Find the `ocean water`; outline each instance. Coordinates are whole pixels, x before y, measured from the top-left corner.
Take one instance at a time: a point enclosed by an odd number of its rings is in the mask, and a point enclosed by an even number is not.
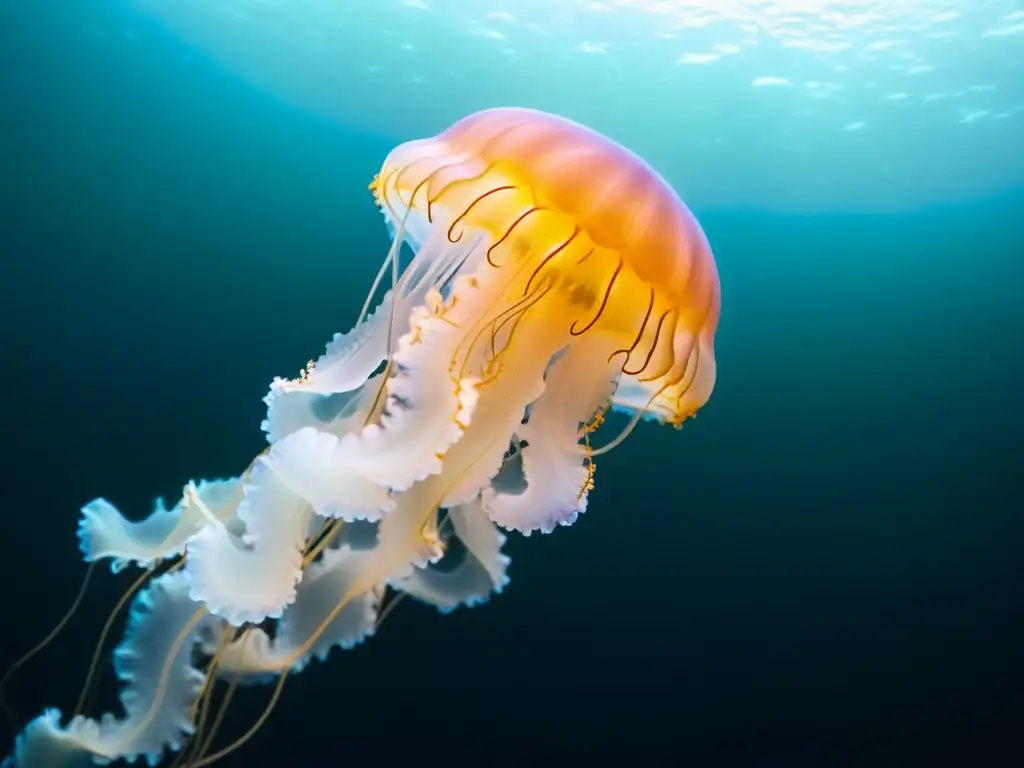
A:
[[[723,295],[714,397],[681,431],[643,423],[624,445],[599,461],[590,507],[577,523],[547,536],[509,537],[511,585],[485,605],[442,616],[428,606],[404,603],[370,641],[291,678],[270,720],[247,745],[217,765],[414,761],[470,766],[513,765],[548,756],[692,765],[986,765],[1019,760],[1024,630],[1024,411],[1018,389],[1024,370],[1024,13],[1017,2],[502,2],[286,0],[36,0],[0,8],[0,334],[4,419],[0,666],[5,667],[45,636],[71,604],[85,571],[74,535],[80,506],[100,495],[139,517],[191,478],[235,475],[263,447],[261,399],[274,375],[293,376],[330,336],[352,324],[390,242],[367,186],[391,147],[435,132],[475,109],[512,103],[555,111],[591,125],[649,158],[695,211],[716,253]],[[132,576],[101,573],[62,636],[13,677],[4,693],[16,716],[0,734],[0,754],[46,705],[72,710],[103,623]],[[224,744],[258,718],[271,690],[245,689],[226,716]],[[117,689],[108,670],[96,696],[109,706]]]

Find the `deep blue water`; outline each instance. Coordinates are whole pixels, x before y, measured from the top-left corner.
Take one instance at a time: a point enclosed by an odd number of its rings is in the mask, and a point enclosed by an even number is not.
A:
[[[643,425],[624,447],[600,462],[590,509],[577,524],[547,537],[512,538],[512,586],[486,606],[442,617],[424,606],[404,605],[370,643],[292,680],[274,717],[254,742],[224,765],[264,758],[290,766],[350,758],[443,760],[454,765],[514,764],[530,753],[599,757],[613,747],[639,762],[732,765],[932,764],[938,754],[976,766],[1020,730],[1024,582],[1018,559],[1024,539],[1024,413],[1018,389],[1024,373],[1024,193],[896,215],[778,215],[693,205],[716,252],[723,286],[718,385],[710,404],[680,432]],[[139,513],[190,478],[236,474],[261,446],[262,397],[273,375],[292,375],[335,332],[351,324],[389,242],[366,186],[392,144],[288,109],[198,58],[189,77],[118,71],[117,61],[82,61],[58,25],[33,57],[28,16],[7,28],[0,97],[0,334],[5,438],[0,574],[4,587],[0,667],[41,639],[70,603],[83,573],[74,535],[78,507],[100,494]],[[126,581],[107,576],[61,640],[14,680],[9,696],[23,721],[47,705],[72,707],[100,627]],[[244,696],[228,725],[239,734],[256,715],[269,692],[256,690]]]

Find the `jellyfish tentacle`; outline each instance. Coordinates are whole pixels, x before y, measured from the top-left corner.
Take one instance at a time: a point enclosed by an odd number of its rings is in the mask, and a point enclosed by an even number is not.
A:
[[[285,606],[294,600],[296,585],[301,578],[302,552],[311,511],[308,503],[278,467],[278,457],[304,436],[304,430],[271,447],[269,454],[257,461],[245,489],[238,515],[246,526],[242,536],[234,535],[223,526],[207,525],[191,540],[187,548],[185,571],[193,600],[205,604],[211,612],[237,626],[280,616]]]
[[[501,266],[494,261],[491,254],[508,239],[519,225],[529,217],[534,214],[543,212],[549,209],[542,206],[533,205],[524,212],[518,215],[507,228],[503,235],[496,240],[486,251],[486,258],[491,267],[498,268]]]
[[[598,448],[588,447],[587,453],[592,458],[604,455],[622,444],[633,431],[642,419],[648,417],[663,420],[672,413],[660,414],[656,411],[662,407],[657,402],[667,387],[663,387],[654,392],[642,406],[632,412],[630,420],[617,436]]]
[[[463,561],[447,572],[428,567],[417,568],[403,577],[391,580],[391,586],[422,601],[435,606],[441,613],[448,613],[461,606],[472,607],[484,603],[494,594],[500,594],[509,581],[507,570],[511,559],[501,551],[506,539],[489,519],[479,499],[447,510],[455,533],[465,549]]]
[[[581,336],[587,332],[596,325],[601,318],[607,306],[615,284],[624,267],[624,263],[620,256],[617,266],[616,266],[602,295],[602,297],[596,313],[582,328],[577,329],[578,321],[574,321],[570,327],[570,333],[574,336]]]
[[[343,594],[356,579],[364,566],[364,561],[373,553],[353,551],[347,547],[324,551],[322,559],[310,567],[295,606],[284,614],[278,626],[277,642],[286,650],[297,648],[307,640],[333,605],[338,595]],[[376,585],[356,596],[320,631],[315,644],[305,656],[292,664],[293,671],[300,671],[312,659],[324,660],[333,648],[351,649],[373,634],[383,592],[383,585]]]
[[[276,444],[270,458],[276,472],[295,494],[307,501],[318,515],[345,521],[363,520],[376,521],[393,509],[394,504],[387,486],[347,465],[342,455],[342,447],[353,431],[338,436],[306,427]]]
[[[655,292],[652,287],[649,291],[649,296],[648,305],[634,340],[629,347],[616,350],[608,359],[609,364],[616,356],[624,355],[623,369],[628,365],[628,361],[641,342],[647,329],[654,310],[655,300]]]
[[[457,468],[447,467],[444,475],[434,475],[399,496],[397,509],[380,522],[378,534],[378,545],[357,560],[350,561],[359,566],[345,573],[347,583],[342,590],[333,590],[334,604],[323,616],[319,623],[305,631],[306,639],[296,645],[286,657],[277,661],[278,669],[287,670],[316,648],[322,635],[354,601],[392,580],[400,580],[410,574],[413,570],[441,557],[439,542],[424,540],[423,529],[443,503],[474,469],[481,460],[482,452],[470,454]],[[359,554],[349,550],[349,556]]]
[[[216,672],[217,678],[230,684],[244,686],[260,685],[276,680],[283,668],[280,664],[280,655],[274,641],[262,627],[248,626],[242,635],[235,637],[236,628],[224,621],[219,630],[221,637],[226,637],[228,641],[222,653]],[[220,641],[215,639],[204,642],[203,651],[208,654],[213,653]],[[290,604],[286,611],[292,609]]]
[[[33,768],[37,766],[45,766],[49,768],[95,768],[94,752],[79,740],[77,733],[71,732],[61,726],[62,713],[57,708],[46,708],[43,713],[27,724],[17,737],[11,754],[0,764],[0,768]]]
[[[524,305],[501,318],[500,322],[496,322],[491,332],[490,345],[490,356],[485,360],[483,378],[479,386],[489,386],[495,382],[505,369],[505,361],[512,342],[523,320],[545,297],[550,289],[542,288],[530,296]],[[507,336],[496,351],[497,335],[508,326]]]
[[[460,215],[456,217],[448,227],[447,236],[449,242],[454,243],[460,242],[464,234],[464,228],[459,230],[458,237],[453,236],[456,227],[462,225],[465,220],[476,206],[491,196],[504,191],[516,191],[517,188],[513,185],[506,184],[490,188],[473,199],[466,207]],[[490,260],[490,256],[488,252],[488,260]]]
[[[207,665],[203,670],[204,680],[200,691],[195,698],[189,720],[193,725],[192,732],[186,738],[171,767],[176,768],[187,764],[189,755],[201,749],[205,729],[212,703],[212,696],[217,677],[216,671],[221,657],[230,639],[229,633],[225,633],[223,637]],[[197,645],[201,645],[201,636]]]
[[[62,728],[59,710],[47,710],[23,731],[11,759],[13,766],[67,766],[110,761],[121,757],[131,762],[142,756],[152,765],[156,765],[167,751],[177,751],[193,727],[189,717],[204,681],[204,675],[191,664],[191,652],[198,638],[205,611],[197,608],[188,597],[185,581],[181,573],[171,573],[155,579],[135,600],[123,641],[114,654],[115,672],[124,685],[120,699],[126,715],[120,719],[108,714],[97,720],[78,715]]]
[[[269,718],[278,702],[285,683],[288,677],[288,672],[286,668],[280,675],[268,703],[255,723],[241,736],[227,746],[210,755],[205,756],[190,764],[188,768],[203,768],[214,763],[235,751],[246,743],[259,731]]]
[[[250,629],[248,640],[237,639],[229,644],[222,655],[218,670],[220,679],[237,680],[240,684],[260,683],[277,676],[284,668],[299,673],[314,659],[324,660],[334,648],[351,649],[373,635],[383,591],[383,585],[376,585],[359,594],[352,593],[346,605],[328,621],[323,620],[334,607],[339,595],[344,595],[365,566],[370,552],[356,552],[344,546],[338,549],[325,550],[321,559],[311,565],[298,588],[295,601],[283,611],[273,640],[260,628]],[[311,640],[311,646],[300,654],[296,651]]]
[[[654,372],[649,374],[650,380],[654,380],[667,374],[673,365],[675,360],[671,343],[665,344],[659,343],[663,337],[662,333],[667,318],[671,318],[670,325],[664,338],[670,339],[674,337],[676,326],[678,322],[678,310],[670,309],[661,315],[656,326],[654,337],[640,367],[633,369],[628,368],[629,358],[623,365],[622,372],[628,376],[637,377],[646,372],[653,362],[660,366]],[[655,357],[659,350],[665,350],[664,361],[659,363]]]
[[[3,692],[6,685],[12,675],[45,648],[60,634],[81,605],[92,577],[95,571],[96,562],[91,562],[88,566],[73,603],[58,622],[44,638],[9,667],[0,680],[0,703],[11,721],[16,720]]]
[[[403,176],[414,168],[427,163],[445,163],[450,156],[450,151],[442,145],[428,140],[422,140],[415,142],[410,142],[406,147],[407,152],[415,147],[418,151],[416,156],[409,162],[396,165],[388,174],[378,174],[379,182],[371,186],[374,192],[376,201],[383,206],[387,206],[394,216],[395,212],[391,198],[391,192],[402,207],[406,209],[411,208],[414,201],[414,195],[410,195],[409,202],[402,200],[401,193],[402,186],[401,181]],[[389,194],[389,181],[391,189]]]
[[[480,460],[474,457],[460,472],[443,482],[436,475],[401,496],[399,509],[382,520],[378,546],[362,553],[343,547],[337,559],[332,558],[322,566],[322,576],[300,586],[302,593],[286,612],[295,612],[291,632],[286,628],[281,638],[291,637],[290,641],[277,643],[259,629],[251,629],[245,664],[239,661],[240,648],[237,641],[227,647],[219,666],[222,675],[231,675],[240,682],[261,682],[279,673],[278,684],[293,670],[303,668],[311,656],[339,645],[330,639],[348,635],[356,643],[354,628],[362,626],[363,638],[373,631],[380,619],[379,605],[385,583],[409,574],[413,569],[441,556],[437,543],[424,540],[422,532],[429,519],[435,515],[441,501]],[[496,584],[504,581],[499,570],[508,564],[500,554],[496,562],[487,561]],[[486,551],[486,537],[468,527],[464,533],[466,540],[481,541],[480,551]],[[249,733],[226,750],[235,749],[266,720],[262,717]],[[277,698],[278,686],[266,712],[267,717]],[[369,605],[373,605],[374,621],[368,623]],[[306,612],[301,619],[296,618],[298,610]],[[356,601],[373,601],[359,606]],[[316,587],[320,582],[326,589]],[[222,749],[217,755],[227,754]]]
[[[400,491],[440,470],[441,460],[448,448],[459,439],[472,416],[477,400],[475,380],[454,378],[448,371],[448,363],[458,339],[444,320],[424,312],[415,317],[412,331],[401,339],[394,360],[400,366],[388,383],[388,403],[378,423],[368,425],[359,435],[346,435],[338,444],[338,455],[342,464],[360,475],[389,488]]]
[[[181,554],[187,542],[207,522],[198,512],[183,505],[181,499],[172,509],[167,509],[162,498],[156,500],[154,509],[148,517],[138,522],[129,521],[116,507],[105,499],[99,497],[83,507],[77,533],[81,550],[87,562],[110,558],[111,570],[116,573],[131,564],[145,568]],[[239,478],[200,481],[196,489],[209,506],[221,508],[234,496],[239,486]]]
[[[336,334],[318,360],[311,361],[296,380],[275,378],[264,401],[268,409],[266,418],[262,425],[270,443],[303,426],[311,425],[310,418],[317,403],[322,402],[319,396],[347,393],[362,387],[383,361],[389,358],[397,311],[400,323],[404,322],[416,296],[401,296],[398,287],[397,268],[409,210],[400,222],[389,251],[368,294],[356,326],[346,334]],[[378,309],[367,318],[365,314],[388,267],[392,266],[392,288],[384,297]]]
[[[120,615],[121,611],[144,585],[149,581],[155,572],[155,565],[138,577],[121,596],[111,611],[97,640],[86,677],[79,695],[73,714],[75,716],[81,714],[92,691],[92,684],[99,667],[101,655],[107,639],[116,619]]]
[[[420,184],[431,185],[438,175],[450,172],[456,177],[446,182],[435,192],[428,185],[425,213],[428,224],[434,224],[434,213],[433,208],[444,195],[460,185],[471,184],[487,176],[494,168],[494,163],[484,166],[482,171],[468,176],[454,173],[455,170],[467,166],[479,167],[482,163],[477,159],[462,159],[457,162],[443,166],[435,171]],[[449,242],[458,241],[450,239],[451,229],[449,229]],[[500,189],[492,191],[504,191]]]
[[[523,290],[523,296],[528,295],[531,291],[534,279],[543,272],[550,262],[557,259],[572,243],[581,233],[582,231],[578,225],[574,225],[571,234],[541,259],[540,263],[528,279]]]
[[[396,233],[388,252],[377,272],[358,315],[353,329],[359,329],[368,318],[368,314],[374,298],[384,278],[394,262],[398,259],[401,244],[401,240]],[[381,300],[383,304],[387,297]]]
[[[459,322],[454,324],[462,328],[464,334],[452,353],[452,370],[458,366],[460,378],[466,378],[475,360],[474,351],[476,343],[489,327],[493,327],[507,316],[515,314],[535,300],[535,296],[525,296],[509,300],[516,292],[515,288],[528,267],[528,262],[523,261],[506,277],[507,270],[487,270],[462,276],[456,282],[449,303],[462,297],[463,301],[473,302],[473,307],[482,307],[469,314],[461,310]],[[493,297],[487,305],[481,306],[479,302],[487,300],[484,295]]]
[[[579,444],[579,425],[588,421],[596,410],[609,400],[614,389],[618,372],[615,366],[605,363],[609,352],[620,342],[617,337],[596,335],[577,339],[546,371],[543,393],[532,403],[528,421],[516,429],[516,436],[528,443],[520,452],[526,487],[519,493],[511,493],[491,486],[483,491],[482,502],[491,520],[503,527],[528,535],[536,530],[548,534],[560,525],[571,525],[586,509],[588,492],[593,470]]]
[[[271,443],[305,426],[325,427],[339,435],[349,431],[349,425],[339,420],[336,414],[354,402],[357,406],[376,401],[376,395],[368,399],[368,391],[378,392],[392,371],[388,364],[379,379],[372,375],[381,364],[391,362],[394,341],[410,331],[412,310],[427,301],[427,295],[439,285],[444,285],[473,257],[476,242],[459,249],[441,250],[436,236],[422,245],[403,273],[398,273],[398,251],[407,231],[408,208],[397,228],[389,256],[377,277],[381,279],[388,264],[392,267],[392,288],[372,315],[347,334],[336,334],[321,357],[309,364],[295,381],[276,377],[264,401],[269,409],[262,427]],[[337,399],[341,394],[354,393],[350,399]],[[377,382],[378,390],[373,390],[373,381]]]
[[[194,759],[197,760],[203,758],[211,747],[212,743],[218,732],[238,686],[237,681],[231,680],[218,706],[218,710],[214,720],[208,731],[204,733],[202,729],[198,730],[194,737],[197,743]],[[243,643],[251,630],[244,630],[241,636]],[[183,761],[183,765],[192,765],[191,760]]]

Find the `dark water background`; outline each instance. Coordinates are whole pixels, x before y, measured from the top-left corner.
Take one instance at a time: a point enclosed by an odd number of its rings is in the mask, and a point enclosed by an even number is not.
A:
[[[512,585],[489,605],[445,616],[408,602],[368,644],[294,677],[266,730],[226,765],[408,760],[464,766],[519,764],[527,755],[621,756],[642,764],[748,765],[937,764],[988,765],[997,748],[1019,760],[1024,606],[1024,410],[1019,392],[1024,372],[1024,195],[896,216],[783,216],[695,207],[716,250],[723,283],[718,386],[710,405],[680,432],[646,425],[600,464],[590,510],[573,528],[510,542]],[[290,375],[351,323],[388,243],[366,185],[391,146],[288,110],[199,59],[186,78],[159,65],[129,70],[89,53],[47,2],[32,16],[0,16],[0,387],[4,441],[0,522],[0,668],[42,638],[69,605],[84,572],[74,534],[79,506],[99,494],[141,517],[160,493],[175,498],[186,479],[236,475],[261,447],[262,397],[273,375]],[[128,578],[105,575],[61,639],[16,679],[9,694],[23,721],[50,705],[72,708],[98,632]],[[254,689],[242,698],[227,727],[236,736],[256,717],[270,690]],[[0,729],[0,754],[14,734]]]

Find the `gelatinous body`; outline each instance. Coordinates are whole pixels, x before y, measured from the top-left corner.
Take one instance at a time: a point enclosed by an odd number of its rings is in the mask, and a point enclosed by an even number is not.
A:
[[[524,109],[494,109],[471,115],[437,136],[401,145],[389,155],[371,188],[395,239],[380,275],[393,274],[390,292],[294,380],[275,379],[266,398],[268,447],[236,478],[187,485],[179,502],[133,524],[103,498],[84,507],[78,535],[87,561],[149,570],[113,665],[124,685],[123,714],[94,720],[78,712],[66,725],[53,709],[26,726],[9,761],[22,768],[51,767],[144,757],[153,764],[185,746],[184,765],[205,766],[236,745],[210,753],[218,719],[207,714],[211,686],[278,682],[338,648],[351,648],[375,632],[390,595],[406,593],[446,611],[483,602],[508,582],[501,529],[545,533],[578,520],[594,487],[595,457],[620,441],[642,416],[678,425],[707,402],[715,381],[714,339],[720,308],[718,273],[707,241],[693,216],[666,182],[641,159],[610,140],[564,118]],[[610,408],[630,413],[629,427],[597,449],[592,438]]]

